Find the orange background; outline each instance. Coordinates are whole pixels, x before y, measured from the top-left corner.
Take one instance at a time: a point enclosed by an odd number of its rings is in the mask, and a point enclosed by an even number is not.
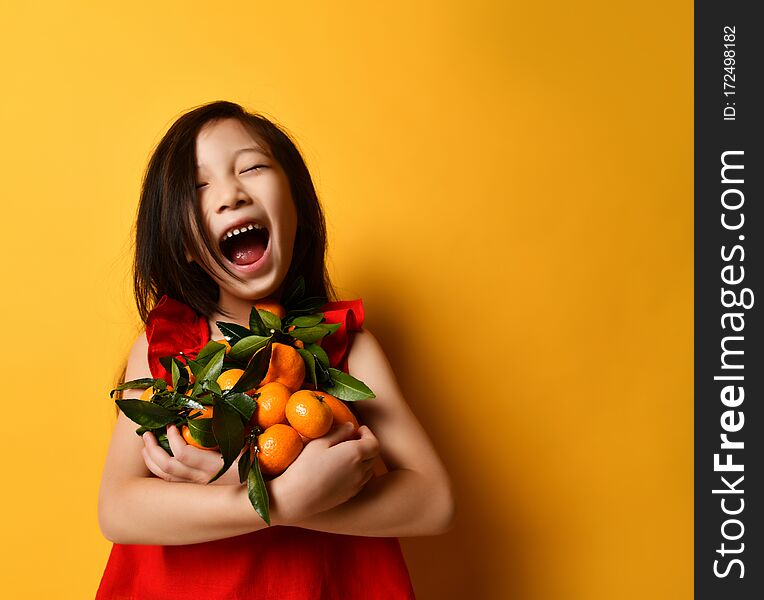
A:
[[[176,117],[193,106],[216,99],[230,99],[274,118],[295,136],[312,170],[329,222],[332,274],[345,297],[363,297],[369,326],[386,348],[407,397],[447,464],[457,488],[458,516],[454,530],[443,537],[402,540],[419,598],[613,600],[692,597],[692,68],[692,2],[490,2],[278,3],[140,2],[4,3],[0,8],[3,233],[0,244],[8,341],[0,348],[6,395],[6,466],[0,503],[5,520],[0,569],[8,597],[92,598],[111,547],[97,529],[97,489],[115,412],[107,392],[138,327],[130,291],[130,236],[142,173],[152,147]]]

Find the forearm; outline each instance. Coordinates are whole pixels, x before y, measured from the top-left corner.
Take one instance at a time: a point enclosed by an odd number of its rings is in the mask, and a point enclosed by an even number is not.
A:
[[[342,534],[376,537],[397,537],[431,535],[442,533],[449,527],[453,513],[453,504],[448,483],[427,479],[420,474],[410,470],[395,470],[370,480],[361,492],[346,502],[331,509],[290,524],[299,527]]]
[[[245,485],[203,485],[192,483],[169,482],[153,477],[144,477],[122,482],[112,489],[104,488],[99,499],[99,521],[103,534],[111,541],[124,544],[171,545],[192,544],[241,535],[261,529],[267,526],[251,505]],[[267,483],[271,504],[271,519],[279,520],[278,501],[280,485],[277,479]]]

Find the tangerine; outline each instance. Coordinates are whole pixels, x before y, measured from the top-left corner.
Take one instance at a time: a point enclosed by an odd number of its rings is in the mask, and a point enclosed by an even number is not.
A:
[[[296,349],[288,345],[280,343],[273,343],[270,361],[268,370],[265,376],[261,382],[261,386],[274,381],[280,382],[288,388],[292,392],[299,390],[305,378],[305,364],[301,356]]]
[[[182,426],[181,434],[186,443],[197,448],[207,450],[216,450],[220,448],[217,445],[209,447],[199,444],[192,436],[189,428],[186,424]],[[200,409],[201,415],[196,418],[203,419],[212,418],[213,406],[204,406],[204,408]]]
[[[286,315],[286,309],[274,298],[269,296],[258,301],[253,305],[259,310],[265,310],[270,312],[277,316],[279,319],[283,319]]]
[[[242,369],[235,368],[223,371],[216,381],[224,392],[233,388],[244,373]],[[253,389],[246,391],[247,394],[252,395],[256,392],[255,387]]]
[[[300,435],[310,439],[314,439],[322,436],[328,432],[332,425],[333,419],[333,413],[328,403],[324,401],[323,395],[312,390],[299,390],[291,395],[287,403],[285,411],[288,422]]]
[[[236,369],[230,369],[223,372],[218,376],[217,381],[218,384],[223,391],[229,390],[233,388],[240,378],[244,371],[241,369],[234,368]]]
[[[359,424],[355,416],[347,405],[339,399],[322,391],[318,391],[317,394],[322,396],[324,401],[328,404],[333,416],[334,423],[343,424],[347,422],[351,422],[357,431]]]
[[[302,440],[298,432],[288,425],[279,423],[271,426],[258,436],[257,443],[259,451],[257,455],[260,468],[263,474],[267,476],[276,476],[282,473],[295,460],[302,450],[303,446]]]
[[[257,423],[261,428],[266,429],[278,423],[286,423],[285,408],[291,394],[290,390],[284,385],[277,381],[265,384],[257,389],[258,398],[257,399]]]

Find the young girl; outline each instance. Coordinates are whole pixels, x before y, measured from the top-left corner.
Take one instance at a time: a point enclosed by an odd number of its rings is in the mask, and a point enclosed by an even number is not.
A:
[[[446,531],[452,519],[453,503],[448,475],[421,426],[405,402],[388,361],[374,335],[363,327],[362,301],[336,301],[325,267],[325,224],[315,189],[302,157],[289,137],[270,121],[229,102],[213,102],[186,113],[174,123],[152,154],[143,185],[137,222],[134,286],[138,311],[146,327],[130,350],[125,379],[167,376],[158,358],[183,352],[193,358],[209,339],[222,339],[217,320],[247,325],[251,305],[266,297],[277,300],[298,276],[305,278],[306,296],[324,296],[331,300],[323,308],[327,321],[342,324],[326,341],[331,363],[367,383],[377,397],[352,404],[361,428],[335,426],[324,436],[309,442],[286,472],[266,483],[271,507],[271,527],[255,513],[234,464],[222,478],[205,486],[223,463],[220,453],[189,446],[174,426],[167,430],[173,457],[164,451],[152,434],[136,435],[136,424],[119,413],[106,459],[99,497],[99,522],[104,536],[114,543],[96,598],[233,600],[350,599],[406,599],[415,597],[397,537],[431,535]],[[141,390],[131,390],[124,397],[140,397]],[[379,475],[382,461],[388,470]]]

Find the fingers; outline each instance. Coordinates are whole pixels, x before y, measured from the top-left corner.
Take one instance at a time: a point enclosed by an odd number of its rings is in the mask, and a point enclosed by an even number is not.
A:
[[[379,455],[380,447],[378,440],[368,427],[364,425],[359,428],[360,439],[357,442],[361,457],[364,462],[370,461],[374,459]]]
[[[204,450],[187,444],[185,440],[176,426],[172,425],[167,428],[168,442],[175,458],[183,464],[195,469],[206,471],[212,469],[219,469],[223,463],[223,458],[221,453],[214,450]]]
[[[158,477],[167,481],[177,481],[179,480],[170,475],[166,473],[154,462],[145,446],[141,451],[144,461],[144,462],[151,473]]]
[[[188,482],[189,480],[180,473],[183,471],[179,462],[173,467],[171,462],[172,458],[160,448],[160,450],[166,459],[164,461],[161,457],[155,458],[146,446],[141,451],[144,461],[148,469],[156,476],[170,482]]]
[[[333,428],[326,434],[314,441],[319,441],[327,447],[331,447],[353,438],[355,434],[355,427],[350,423],[344,423]]]
[[[150,432],[145,432],[142,437],[144,442],[142,454],[147,467],[151,472],[165,480],[171,481],[197,482],[205,475],[200,470],[184,462],[188,460],[189,450],[199,450],[186,444],[186,448],[181,447],[176,450],[171,443],[171,448],[176,456],[171,456],[158,444],[154,435]],[[219,469],[219,461],[214,457],[208,457],[208,460],[215,460]],[[172,433],[168,427],[168,441]],[[177,454],[185,454],[185,458],[180,458]],[[180,435],[175,428],[175,435]],[[175,443],[177,449],[177,439]]]
[[[184,447],[188,445],[183,438],[176,425],[171,425],[167,427],[167,436],[170,447],[174,456],[179,457],[182,453]]]

